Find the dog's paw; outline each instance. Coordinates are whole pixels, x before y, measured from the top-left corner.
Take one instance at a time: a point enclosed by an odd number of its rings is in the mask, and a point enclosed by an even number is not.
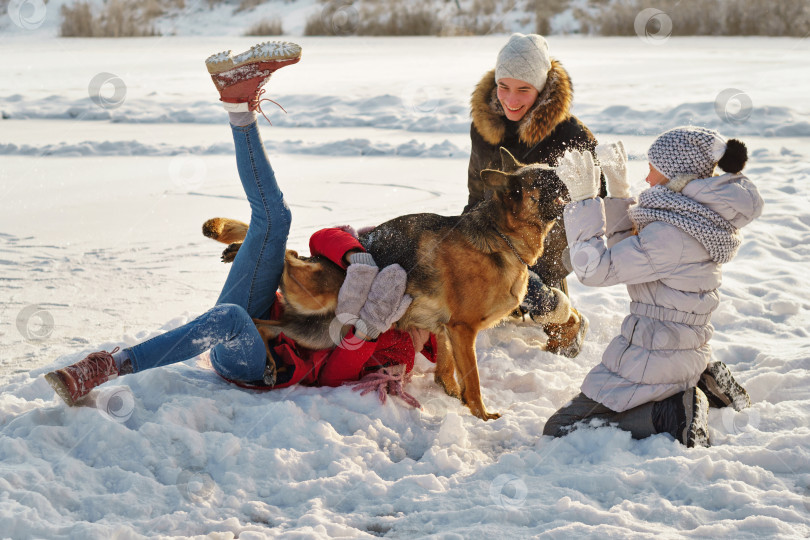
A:
[[[213,218],[208,220],[203,224],[202,229],[203,235],[219,242],[227,244],[242,242],[246,236],[249,225],[237,220],[226,218]]]
[[[223,263],[232,263],[236,256],[242,244],[243,243],[233,243],[223,250],[222,254],[221,259]]]
[[[206,221],[205,221],[202,227],[202,231],[203,235],[214,240],[218,240],[221,234],[227,220],[226,218],[212,218]]]
[[[477,417],[485,421],[497,419],[501,417],[500,413],[488,412],[482,402],[476,406],[474,406],[467,404],[472,414]]]
[[[435,382],[444,390],[446,394],[457,399],[462,400],[462,396],[461,389],[458,383],[454,377],[444,378],[437,372],[434,377]]]

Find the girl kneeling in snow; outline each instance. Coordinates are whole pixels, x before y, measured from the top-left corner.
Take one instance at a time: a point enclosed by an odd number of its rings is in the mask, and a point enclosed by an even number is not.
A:
[[[258,45],[243,54],[220,53],[207,59],[206,64],[230,118],[235,145],[238,172],[251,208],[249,229],[226,280],[216,306],[191,322],[133,347],[93,353],[77,363],[47,374],[46,379],[60,396],[71,406],[97,386],[117,376],[184,361],[210,350],[211,364],[220,376],[241,386],[258,389],[279,388],[297,383],[336,386],[387,366],[404,366],[397,374],[411,370],[416,352],[422,350],[432,358],[436,341],[425,331],[404,332],[388,329],[408,308],[411,298],[404,294],[406,278],[403,268],[395,264],[379,272],[373,260],[352,235],[339,229],[325,229],[314,234],[310,242],[311,252],[328,258],[348,271],[338,298],[338,312],[362,321],[365,332],[351,330],[335,349],[315,351],[303,348],[282,334],[266,347],[252,319],[280,319],[283,309],[277,291],[283,268],[291,215],[265,152],[256,122],[262,88],[275,70],[300,61],[301,48],[296,44],[275,42]],[[396,381],[385,380],[393,393],[402,392]]]
[[[638,439],[658,433],[668,433],[687,446],[709,446],[707,407],[732,405],[738,410],[751,404],[747,394],[721,362],[710,363],[711,314],[719,305],[720,266],[734,257],[741,241],[739,230],[760,215],[764,204],[754,184],[740,173],[748,159],[745,145],[734,138],[726,142],[716,131],[694,127],[679,127],[661,134],[647,151],[651,169],[646,180],[651,187],[640,194],[638,205],[632,206],[626,172],[626,154],[620,142],[598,154],[607,180],[609,196],[603,200],[596,196],[600,174],[589,153],[568,152],[558,168],[558,174],[568,187],[572,198],[564,210],[564,219],[574,270],[583,285],[602,286],[626,283],[631,298],[630,313],[622,324],[621,333],[608,345],[600,363],[586,376],[579,395],[548,419],[543,434],[563,437],[577,422],[591,418],[617,424]],[[712,176],[716,165],[729,174]]]

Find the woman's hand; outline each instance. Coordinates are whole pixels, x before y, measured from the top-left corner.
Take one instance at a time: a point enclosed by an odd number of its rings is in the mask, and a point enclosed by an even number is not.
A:
[[[601,168],[605,175],[607,183],[608,196],[614,198],[631,198],[630,185],[627,174],[627,153],[621,140],[616,143],[601,145],[597,146],[597,156],[600,162]]]
[[[591,153],[587,151],[583,152],[576,150],[568,150],[560,160],[556,168],[556,172],[558,176],[568,189],[572,202],[593,198],[597,195],[600,181],[600,168],[595,165]]]
[[[348,269],[348,265],[352,264],[352,255],[360,253],[364,253],[366,252],[359,248],[355,248],[347,251],[343,256],[342,260]],[[371,260],[373,266],[376,266],[376,263],[373,263],[373,257]],[[370,253],[368,257],[371,257]],[[370,264],[367,261],[366,264]]]
[[[359,312],[359,317],[366,328],[359,328],[365,334],[373,339],[389,329],[392,325],[402,317],[412,301],[412,297],[406,294],[407,274],[400,265],[394,264],[385,268],[377,275],[372,284],[366,301]]]
[[[336,312],[337,316],[347,314],[355,318],[359,317],[360,310],[367,301],[373,283],[378,274],[379,269],[370,254],[363,252],[354,252],[348,258],[349,264],[344,281],[339,291]]]

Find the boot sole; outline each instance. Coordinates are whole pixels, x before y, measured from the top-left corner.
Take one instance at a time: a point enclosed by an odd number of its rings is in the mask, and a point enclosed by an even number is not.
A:
[[[71,407],[75,406],[75,402],[72,398],[67,388],[57,373],[53,372],[45,374],[45,379],[57,394],[67,405]]]
[[[704,393],[697,388],[693,388],[684,393],[684,405],[686,418],[690,420],[684,429],[681,440],[686,444],[687,448],[692,448],[697,446],[704,447],[710,447],[708,424],[708,415],[709,403]]]
[[[558,348],[555,352],[558,354],[567,358],[575,358],[580,352],[589,328],[589,321],[584,315],[580,314],[580,327],[573,341],[566,346]]]
[[[299,61],[301,56],[301,46],[290,42],[272,41],[258,44],[251,47],[248,51],[235,55],[229,50],[212,55],[206,59],[205,63],[209,73],[214,75],[249,64],[258,62],[281,61],[288,61],[284,65],[295,63]]]
[[[740,411],[751,406],[750,398],[746,390],[736,382],[727,366],[722,362],[716,362],[707,367],[707,374],[705,371],[701,376],[701,384],[707,388],[704,390],[711,401],[720,406],[718,407],[732,406],[736,411]]]

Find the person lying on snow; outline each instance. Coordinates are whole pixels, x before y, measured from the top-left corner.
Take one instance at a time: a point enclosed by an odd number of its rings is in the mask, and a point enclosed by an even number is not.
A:
[[[724,140],[716,131],[695,127],[678,127],[660,134],[647,152],[650,168],[646,181],[651,187],[640,194],[637,206],[630,197],[626,168],[626,154],[621,143],[611,145],[598,156],[607,180],[608,198],[596,197],[600,173],[589,153],[567,152],[557,171],[572,196],[563,213],[573,268],[582,283],[593,287],[625,283],[631,298],[630,314],[624,319],[620,334],[611,341],[597,366],[585,377],[580,394],[548,419],[543,434],[563,437],[582,420],[595,419],[617,425],[639,439],[658,433],[668,433],[687,446],[709,446],[708,406],[733,406],[737,411],[751,404],[747,393],[734,379],[723,362],[710,362],[711,314],[718,307],[722,265],[734,257],[741,242],[739,229],[760,216],[764,203],[755,185],[741,173],[748,157],[745,145],[736,139]],[[712,176],[717,165],[728,174]]]
[[[407,274],[399,265],[390,266],[379,272],[372,258],[352,235],[340,229],[326,229],[315,233],[310,240],[311,253],[323,255],[348,271],[338,298],[339,305],[354,306],[348,314],[364,323],[365,334],[355,328],[333,349],[315,351],[302,348],[282,334],[266,347],[252,319],[279,319],[283,308],[277,292],[283,268],[291,215],[267,157],[257,126],[256,117],[264,85],[275,70],[300,61],[301,48],[293,43],[273,42],[260,44],[234,57],[229,51],[208,57],[206,63],[229,116],[234,140],[238,173],[251,207],[249,228],[215,306],[189,323],[132,347],[92,353],[79,362],[45,375],[47,381],[67,404],[73,406],[95,387],[115,377],[188,360],[210,350],[210,361],[215,371],[225,379],[243,387],[258,389],[280,388],[296,384],[337,386],[388,366],[404,366],[407,373],[412,369],[416,353],[421,351],[431,360],[435,359],[435,337],[423,330],[404,332],[390,328],[409,306],[411,298],[404,294]]]

